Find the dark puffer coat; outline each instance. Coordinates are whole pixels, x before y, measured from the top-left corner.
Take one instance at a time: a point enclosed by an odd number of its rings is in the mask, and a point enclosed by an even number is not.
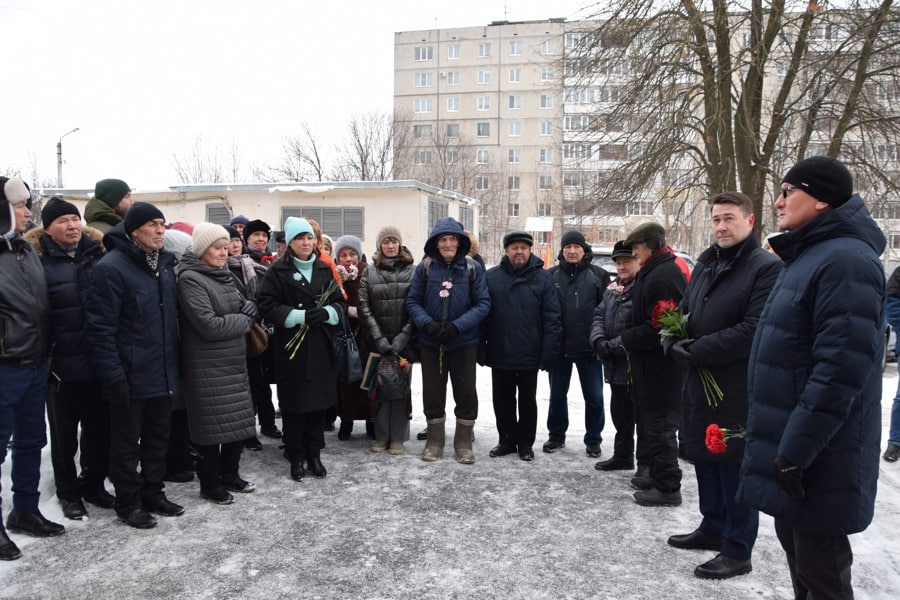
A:
[[[608,287],[604,292],[602,301],[596,308],[590,334],[590,341],[592,345],[599,340],[608,340],[614,345],[614,355],[603,360],[603,371],[605,381],[610,384],[625,385],[627,381],[628,360],[626,351],[622,345],[621,332],[630,324],[634,279],[620,292]]]
[[[561,251],[558,257],[560,263],[550,269],[558,294],[563,326],[561,342],[558,353],[568,357],[577,358],[592,356],[593,350],[589,337],[595,309],[601,301],[606,287],[609,283],[609,277],[606,272],[592,265],[592,254],[590,246],[584,245],[585,253],[580,262],[573,264],[566,262]]]
[[[549,273],[543,269],[543,261],[531,254],[528,262],[520,274],[514,274],[508,257],[504,256],[499,265],[489,269],[486,276],[492,309],[484,325],[487,348],[486,363],[489,367],[508,370],[536,370],[543,364],[547,364],[558,355],[562,331],[558,298],[555,286]]]
[[[251,326],[248,317],[240,313],[241,300],[229,269],[216,269],[204,263],[189,251],[181,257],[178,290],[182,329],[181,334],[182,375],[186,393],[184,394],[191,441],[201,445],[217,445],[246,439],[255,436],[255,417],[249,387],[246,356],[246,336]]]
[[[680,396],[681,368],[664,357],[660,341],[659,330],[652,326],[652,310],[661,300],[671,300],[679,304],[687,284],[683,272],[675,263],[673,254],[663,249],[649,258],[639,271],[633,289],[631,322],[621,335],[622,343],[630,355],[633,386],[633,398],[637,406],[656,409],[665,408],[680,408]]]
[[[84,219],[88,227],[98,230],[103,234],[107,233],[110,229],[124,220],[114,209],[98,198],[93,198],[86,204],[84,215]]]
[[[772,239],[771,244],[786,264],[762,312],[752,346],[749,365],[749,389],[750,407],[745,453],[737,499],[791,525],[799,531],[824,535],[852,534],[866,529],[873,516],[879,466],[885,277],[879,258],[886,240],[857,194],[841,206],[820,214],[804,226]],[[793,499],[774,479],[774,461],[780,456],[803,469],[804,499]]]
[[[385,258],[376,253],[373,264],[363,273],[359,293],[359,316],[368,339],[372,343],[377,339],[383,337],[391,343],[400,332],[409,338],[405,349],[400,353],[405,357],[410,358],[415,331],[404,304],[415,272],[412,256],[406,248],[402,248],[400,254],[393,258]]]
[[[708,405],[697,368],[685,372],[682,390],[682,432],[689,458],[712,461],[741,462],[744,451],[743,438],[728,440],[726,453],[712,454],[705,448],[705,430],[712,422],[730,430],[745,427],[748,409],[747,392],[747,359],[761,311],[782,266],[781,261],[761,248],[753,233],[736,247],[722,250],[715,245],[703,252],[698,259],[681,305],[684,312],[689,314],[688,337],[695,340],[690,347],[691,354],[698,364],[708,368],[725,396],[714,409]]]
[[[175,270],[176,260],[173,253],[159,250],[157,273],[152,272],[146,262],[146,254],[125,233],[123,222],[110,229],[102,239],[108,253],[96,263],[84,311],[87,323],[87,338],[97,375],[105,383],[128,381],[131,397],[140,398],[175,397],[179,381],[178,352],[177,292]]]
[[[300,279],[300,275],[293,263],[280,259],[270,267],[261,283],[257,297],[258,306],[262,316],[275,327],[274,337],[270,337],[270,344],[277,344],[276,381],[278,385],[279,406],[283,412],[301,413],[324,410],[335,405],[337,400],[337,378],[332,349],[332,335],[339,328],[323,324],[310,327],[305,339],[292,361],[284,347],[301,327],[286,329],[284,325],[285,319],[292,309],[310,310],[315,308],[317,298],[326,291],[334,280],[331,268],[326,262],[317,259],[314,264],[310,283]],[[339,315],[344,312],[344,299],[339,287],[335,287],[324,305],[332,305]]]
[[[46,280],[41,263],[34,249],[20,235],[11,238],[0,239],[0,324],[0,361],[10,366],[26,366],[30,369],[40,365],[47,357],[50,345],[50,315]]]

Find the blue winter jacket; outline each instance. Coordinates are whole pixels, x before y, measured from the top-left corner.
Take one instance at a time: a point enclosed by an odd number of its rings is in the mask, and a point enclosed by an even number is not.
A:
[[[434,348],[440,346],[424,329],[431,322],[441,323],[445,321],[453,324],[460,333],[443,347],[448,350],[477,346],[479,342],[479,325],[488,315],[491,305],[490,296],[487,289],[484,269],[475,261],[470,262],[474,273],[474,280],[470,285],[469,272],[470,267],[465,258],[472,246],[461,225],[453,218],[447,217],[439,220],[434,226],[424,247],[424,256],[430,259],[426,282],[425,259],[417,265],[406,301],[406,309],[413,323],[418,328],[420,344]],[[460,241],[455,259],[447,264],[437,250],[437,239],[446,234],[455,234]],[[452,285],[446,298],[441,298],[440,293],[446,280]]]
[[[819,215],[800,228],[771,240],[773,248],[786,263],[762,311],[751,349],[748,368],[749,414],[741,481],[736,499],[790,524],[799,531],[824,535],[848,534],[865,530],[873,516],[877,482],[881,425],[881,399],[885,276],[879,258],[886,241],[858,194],[843,205]],[[804,499],[793,499],[774,479],[774,462],[779,456],[803,469]]]
[[[154,274],[146,264],[145,254],[125,233],[123,222],[109,230],[102,239],[108,253],[95,265],[84,313],[88,324],[87,336],[98,377],[106,384],[128,380],[131,396],[138,399],[174,396],[178,390],[178,351],[177,292],[175,270],[176,258],[171,252],[159,251],[158,272]]]

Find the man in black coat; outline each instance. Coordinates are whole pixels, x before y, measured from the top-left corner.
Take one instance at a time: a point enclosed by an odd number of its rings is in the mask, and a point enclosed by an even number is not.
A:
[[[725,452],[714,454],[705,446],[706,429],[711,423],[735,433],[745,429],[748,409],[747,390],[747,359],[762,308],[782,267],[781,261],[761,248],[754,233],[754,216],[750,199],[740,192],[724,192],[711,197],[711,225],[715,243],[700,255],[681,304],[682,311],[689,315],[687,339],[663,342],[667,357],[686,370],[682,387],[682,430],[687,456],[694,461],[699,493],[699,506],[703,519],[694,532],[669,537],[668,544],[678,548],[718,550],[720,554],[694,570],[697,577],[723,579],[750,572],[752,567],[750,559],[758,528],[758,511],[735,500],[744,448],[743,438],[728,439]],[[705,392],[697,367],[707,368],[725,395],[717,404],[712,404]]]
[[[485,332],[486,364],[492,368],[492,383],[493,403],[500,443],[489,452],[491,457],[504,456],[518,451],[519,459],[530,462],[535,457],[532,448],[536,436],[537,414],[536,394],[538,369],[548,370],[558,351],[561,332],[560,314],[556,289],[548,272],[543,269],[543,261],[531,253],[533,242],[532,235],[524,231],[513,231],[506,234],[503,240],[505,255],[498,266],[491,268],[486,275],[487,285],[491,298],[491,312],[482,325]]]
[[[110,476],[116,491],[115,508],[119,518],[132,527],[149,528],[157,524],[150,512],[170,517],[182,514],[184,509],[166,498],[164,493],[165,457],[169,439],[172,398],[178,391],[178,351],[177,296],[174,255],[163,249],[165,222],[163,214],[151,204],[136,201],[129,210],[123,222],[113,227],[102,239],[108,253],[95,266],[85,311],[88,325],[87,339],[102,386],[104,399],[109,403],[111,419]]]
[[[680,393],[681,369],[664,357],[660,341],[659,324],[654,322],[654,310],[664,301],[679,304],[686,286],[685,276],[675,261],[674,255],[666,244],[664,227],[656,223],[649,222],[636,227],[625,240],[641,265],[634,284],[631,322],[621,335],[622,344],[629,353],[632,372],[633,396],[636,407],[640,410],[650,464],[649,478],[634,477],[631,484],[639,489],[633,496],[638,504],[646,506],[676,506],[682,503],[680,491],[682,473],[678,465],[676,432],[680,421]]]
[[[54,196],[45,205],[41,213],[43,228],[31,230],[26,236],[38,253],[45,272],[49,293],[52,346],[51,359],[51,382],[47,397],[52,462],[57,495],[65,518],[79,520],[88,514],[83,500],[104,508],[113,508],[115,499],[104,487],[109,465],[109,410],[102,396],[100,382],[93,368],[85,333],[84,307],[94,266],[103,256],[102,235],[97,229],[83,228],[80,212],[75,205]],[[76,472],[75,457],[79,449],[79,424],[81,475]]]

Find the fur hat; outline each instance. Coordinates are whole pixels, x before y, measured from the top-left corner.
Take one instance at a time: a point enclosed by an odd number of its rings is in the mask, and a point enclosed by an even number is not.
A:
[[[166,220],[163,214],[158,208],[151,204],[146,202],[136,202],[128,209],[124,220],[125,232],[130,235],[136,229],[155,219],[159,219]]]
[[[503,248],[506,249],[511,244],[515,242],[525,242],[529,247],[533,246],[533,237],[529,232],[518,230],[513,230],[504,235],[503,240]]]
[[[30,206],[31,194],[30,187],[20,178],[16,177],[12,178],[0,177],[0,235],[10,235],[15,232],[16,220],[13,205],[23,201]]]
[[[611,256],[612,260],[618,257],[633,257],[632,251],[630,245],[626,244],[624,240],[620,240],[615,243]]]
[[[77,207],[73,204],[55,195],[45,204],[41,212],[42,225],[45,229],[50,225],[58,218],[65,215],[75,215],[80,218],[80,213]]]
[[[285,221],[284,225],[285,241],[289,244],[296,237],[301,234],[308,233],[314,237],[316,236],[308,220],[296,217],[288,217]]]
[[[99,181],[95,185],[94,196],[112,208],[118,205],[119,203],[131,190],[127,183],[119,179],[104,179]]]
[[[359,260],[362,260],[362,251],[361,242],[358,237],[351,235],[345,235],[340,237],[334,242],[333,249],[333,255],[336,260],[339,255],[341,250],[347,248],[351,249],[356,253]]]
[[[394,226],[388,225],[381,229],[376,236],[376,243],[379,249],[383,241],[387,238],[394,238],[402,245],[403,242],[400,230]]]
[[[220,240],[227,242],[230,241],[229,233],[220,225],[207,222],[201,222],[193,228],[191,248],[192,253],[198,257],[202,256],[210,246]]]
[[[655,222],[647,222],[638,226],[633,230],[629,234],[623,242],[630,246],[637,244],[644,244],[650,247],[661,248],[665,243],[665,229],[659,224]],[[658,246],[654,246],[653,242],[658,242]]]
[[[258,231],[262,231],[266,233],[267,237],[269,237],[271,233],[271,229],[268,224],[261,220],[253,220],[246,223],[243,232],[243,238],[246,243],[249,239],[250,235]]]
[[[836,158],[825,156],[814,156],[800,161],[789,170],[782,180],[782,183],[787,183],[803,190],[811,196],[836,208],[844,204],[853,195],[853,181],[852,176],[844,164]]]

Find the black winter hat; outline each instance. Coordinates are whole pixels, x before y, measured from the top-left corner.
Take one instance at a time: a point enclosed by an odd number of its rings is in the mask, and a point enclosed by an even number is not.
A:
[[[626,244],[624,240],[620,240],[615,243],[611,256],[612,260],[618,257],[633,257],[632,250],[630,245]]]
[[[80,212],[76,206],[60,197],[54,196],[46,203],[41,212],[42,225],[45,229],[58,218],[65,215],[75,215],[80,218]]]
[[[665,229],[659,224],[655,222],[647,222],[638,226],[628,235],[624,241],[625,244],[632,246],[635,244],[644,244],[650,246],[647,242],[659,241],[660,248],[665,243]]]
[[[570,244],[578,244],[584,247],[587,246],[585,237],[580,231],[574,230],[570,230],[563,235],[561,241],[561,249]]]
[[[124,224],[126,233],[130,235],[136,229],[155,219],[161,219],[165,222],[165,218],[162,212],[152,204],[144,202],[134,202],[125,215]]]
[[[105,179],[98,181],[95,185],[94,196],[112,208],[118,205],[119,203],[131,190],[127,183],[119,179]]]
[[[241,234],[235,229],[233,227],[229,226],[224,226],[229,235],[229,238],[242,238]]]
[[[802,160],[792,167],[783,178],[782,183],[788,183],[803,190],[813,197],[836,208],[842,205],[853,195],[853,181],[852,176],[844,164],[836,158],[825,156],[814,156]]]
[[[251,220],[245,226],[243,232],[244,241],[247,242],[251,234],[258,231],[262,231],[266,233],[267,237],[271,237],[271,229],[268,224],[261,220]]]
[[[530,246],[533,246],[533,238],[531,234],[525,231],[519,230],[515,230],[507,233],[503,239],[503,247],[504,249],[514,242],[524,242]]]

